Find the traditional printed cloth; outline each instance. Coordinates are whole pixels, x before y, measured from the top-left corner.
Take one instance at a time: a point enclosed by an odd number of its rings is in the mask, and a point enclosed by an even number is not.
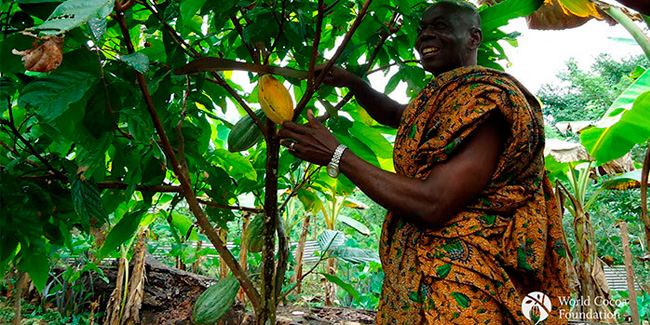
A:
[[[566,324],[567,319],[560,316],[559,296],[568,296],[565,242],[562,225],[553,191],[544,169],[544,131],[540,103],[519,82],[505,73],[477,66],[461,68],[439,75],[419,93],[404,112],[395,142],[394,161],[396,173],[424,180],[435,166],[448,160],[468,136],[493,113],[498,112],[506,119],[510,129],[494,174],[488,185],[466,209],[452,217],[442,228],[421,229],[399,216],[389,212],[384,222],[380,244],[380,254],[385,275],[377,319],[379,324],[532,324],[522,313],[522,299],[530,292],[541,291],[551,298],[553,307],[547,319],[539,324]],[[538,309],[532,318],[544,316],[547,311]]]

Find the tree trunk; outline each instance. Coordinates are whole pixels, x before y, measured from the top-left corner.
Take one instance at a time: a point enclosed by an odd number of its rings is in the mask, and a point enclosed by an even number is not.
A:
[[[247,248],[245,244],[245,232],[249,224],[250,220],[250,212],[242,212],[242,230],[240,238],[241,245],[240,246],[239,262],[243,270],[248,270],[247,259]],[[242,288],[240,288],[237,297],[240,302],[245,306],[246,305],[245,294]]]
[[[334,300],[336,300],[336,294],[337,288],[335,284],[325,280],[325,306],[334,306]],[[336,258],[327,258],[327,273],[331,275],[336,275]]]
[[[627,284],[628,288],[630,309],[632,320],[634,325],[640,325],[640,320],[639,313],[636,296],[636,292],[634,284],[634,272],[632,268],[632,254],[631,254],[627,224],[624,220],[619,223],[620,228],[623,247],[625,264],[627,273]]]
[[[276,137],[276,124],[268,120],[265,134],[266,136],[267,152],[264,207],[265,211],[264,224],[262,233],[264,241],[262,255],[261,294],[260,309],[256,316],[258,324],[263,325],[268,323],[275,324],[275,316],[277,305],[276,301],[277,297],[275,287],[275,236],[278,218],[277,193],[277,188],[279,156],[279,143]]]
[[[14,296],[15,301],[14,310],[15,314],[14,319],[14,325],[20,325],[22,316],[21,317],[22,301],[23,294],[28,282],[29,278],[26,272],[19,272],[16,287],[16,292]]]
[[[133,266],[130,279],[128,283],[129,288],[128,289],[127,299],[122,311],[121,324],[132,325],[141,323],[140,314],[144,293],[145,265],[145,252],[147,251],[146,238],[148,233],[148,229],[142,229],[138,236],[132,259],[133,261]]]

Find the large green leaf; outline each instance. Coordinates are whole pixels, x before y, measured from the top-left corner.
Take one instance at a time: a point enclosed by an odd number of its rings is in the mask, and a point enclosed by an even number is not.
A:
[[[601,187],[605,189],[612,190],[627,190],[633,188],[640,188],[641,185],[642,171],[641,169],[637,169],[632,171],[615,176],[607,180],[602,182]]]
[[[347,283],[340,278],[335,275],[333,275],[325,273],[321,273],[328,281],[333,283],[337,285],[348,293],[355,299],[359,299],[360,294],[359,293],[351,284]]]
[[[582,143],[587,149],[591,156],[595,158],[598,163],[604,163],[622,156],[631,150],[634,145],[647,141],[650,137],[650,72],[647,71],[619,96],[595,127],[591,127],[583,130],[580,137]]]
[[[98,260],[102,260],[106,255],[116,249],[134,236],[142,219],[144,213],[147,209],[140,209],[123,216],[120,220],[109,232],[104,243],[97,253]]]
[[[102,19],[108,16],[113,9],[114,1],[110,0],[68,0],[57,7],[47,20],[42,24],[34,28],[42,31],[43,34],[51,35],[63,33],[80,26],[84,24],[93,18]]]
[[[392,158],[393,148],[389,141],[377,130],[359,121],[354,121],[352,127],[347,130],[355,137],[355,138],[368,145],[375,154],[379,163],[381,168],[385,170],[392,170],[393,166]]]
[[[205,4],[206,0],[183,0],[180,6],[180,10],[181,18],[186,21],[186,20],[190,20],[201,8]]]
[[[54,74],[41,78],[30,83],[24,88],[18,102],[19,106],[24,107],[31,106],[36,108],[36,112],[40,118],[42,122],[51,122],[64,113],[70,108],[70,104],[77,102],[83,98],[85,94],[94,84],[96,80],[92,75],[86,72],[78,71],[65,71],[58,74]]]
[[[80,218],[84,230],[88,231],[91,223],[98,223],[99,226],[108,220],[108,217],[103,207],[102,199],[96,184],[91,181],[84,181],[75,175],[70,178],[72,196],[74,207]]]
[[[29,247],[21,246],[21,259],[18,265],[19,270],[28,273],[30,278],[40,293],[46,285],[49,274],[49,265],[47,253],[45,247],[45,242],[38,240],[30,243]]]
[[[507,0],[484,9],[479,12],[481,17],[481,28],[485,34],[486,33],[499,27],[506,25],[510,19],[527,16],[536,11],[545,2],[542,0]]]
[[[360,233],[367,236],[370,235],[370,231],[368,227],[362,223],[350,217],[343,215],[339,214],[337,218],[337,220],[338,220],[346,224]]]

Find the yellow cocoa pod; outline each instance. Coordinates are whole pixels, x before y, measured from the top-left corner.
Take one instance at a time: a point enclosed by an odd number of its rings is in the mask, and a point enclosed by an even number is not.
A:
[[[263,75],[259,78],[258,87],[258,99],[266,116],[274,122],[280,124],[284,121],[290,121],[293,117],[294,112],[293,101],[288,91],[279,80],[270,75]]]

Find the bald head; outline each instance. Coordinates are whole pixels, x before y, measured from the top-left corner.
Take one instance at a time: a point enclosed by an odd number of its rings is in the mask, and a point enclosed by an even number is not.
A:
[[[451,9],[455,12],[467,19],[467,22],[470,23],[471,27],[478,28],[480,29],[481,24],[481,20],[480,15],[478,11],[475,6],[470,3],[465,1],[447,0],[441,0],[436,2],[426,9],[426,12],[435,8],[444,8]]]

